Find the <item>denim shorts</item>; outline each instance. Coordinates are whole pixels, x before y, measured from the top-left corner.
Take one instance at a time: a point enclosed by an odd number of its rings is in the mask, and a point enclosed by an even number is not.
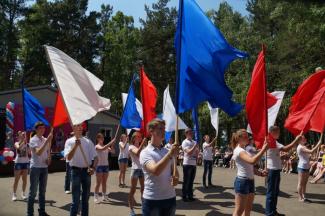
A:
[[[236,177],[234,184],[234,188],[236,193],[239,194],[246,194],[244,195],[251,193],[255,193],[255,185],[254,180],[250,179],[246,179],[238,177]]]
[[[143,216],[161,215],[166,216],[175,216],[176,208],[176,197],[174,197],[174,198],[162,200],[150,200],[143,198],[142,201],[142,210]]]
[[[307,169],[299,168],[298,166],[297,170],[298,168],[298,173],[307,173],[308,172],[309,174],[309,169]]]
[[[122,158],[118,160],[119,163],[123,163],[128,164],[128,158]]]
[[[96,169],[96,173],[108,173],[109,171],[109,167],[107,166],[97,166]]]
[[[144,177],[144,173],[143,173],[142,169],[132,169],[131,172],[131,178],[143,178]]]
[[[14,168],[14,170],[23,170],[28,169],[29,165],[29,163],[15,163]]]

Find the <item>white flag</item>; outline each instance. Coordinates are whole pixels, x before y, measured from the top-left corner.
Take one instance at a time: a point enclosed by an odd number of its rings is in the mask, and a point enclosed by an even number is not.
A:
[[[165,131],[170,132],[175,131],[176,127],[176,117],[177,117],[174,105],[173,104],[169,91],[169,85],[168,85],[164,92],[163,105],[163,121],[164,119],[166,124],[165,129]],[[179,118],[178,125],[178,129],[181,130],[188,128],[181,118]]]
[[[142,120],[143,118],[143,110],[141,102],[137,99],[136,100],[136,108],[141,118]],[[127,93],[122,93],[122,98],[123,108],[124,110],[125,105],[128,95]],[[127,133],[128,135],[131,131],[131,129],[127,129]],[[132,128],[135,130],[140,130],[140,128]]]
[[[51,65],[52,71],[60,91],[72,124],[73,125],[79,124],[95,116],[100,111],[108,110],[111,104],[109,99],[100,97],[97,92],[103,84],[103,81],[102,81],[85,69],[76,61],[66,54],[55,47],[45,46],[49,61]]]
[[[212,107],[207,101],[208,106],[210,111],[211,123],[215,129],[217,134],[218,134],[219,118],[219,108],[212,108]]]
[[[271,94],[277,98],[277,102],[273,106],[268,109],[268,128],[274,125],[279,111],[280,107],[282,103],[283,98],[285,94],[285,91],[275,91],[271,93]],[[249,133],[253,133],[251,131],[250,125],[247,126],[247,130]]]

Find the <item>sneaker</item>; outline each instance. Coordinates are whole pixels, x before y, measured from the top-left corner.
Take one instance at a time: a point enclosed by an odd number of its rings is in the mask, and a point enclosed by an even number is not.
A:
[[[130,214],[130,216],[136,216],[135,211],[134,213],[134,209],[131,209]]]
[[[16,201],[17,200],[17,196],[16,193],[13,193],[12,197],[12,201]]]
[[[95,204],[99,204],[100,203],[99,196],[100,195],[96,194],[94,196],[94,202]]]
[[[184,197],[182,198],[183,202],[189,202],[189,199],[186,197]]]
[[[102,200],[105,202],[109,201],[108,194],[104,194],[106,195],[102,196]]]
[[[187,199],[191,202],[198,200],[192,197],[191,197]]]
[[[26,200],[27,198],[27,197],[23,191],[21,195],[22,200]]]
[[[71,194],[71,191],[70,190],[66,190],[65,193],[67,194]]]

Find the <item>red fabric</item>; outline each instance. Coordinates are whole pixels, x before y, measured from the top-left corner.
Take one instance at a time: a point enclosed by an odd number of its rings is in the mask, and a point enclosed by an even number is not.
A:
[[[56,102],[54,110],[53,123],[53,127],[56,127],[66,123],[69,123],[69,118],[64,104],[63,99],[59,91],[57,91],[56,100]]]
[[[265,58],[264,48],[259,54],[255,65],[253,71],[252,76],[251,83],[246,99],[246,113],[249,125],[250,125],[254,140],[257,148],[260,149],[264,142],[265,138],[268,134],[268,127],[267,129],[268,122],[267,109],[275,104],[277,100],[275,97],[267,92],[266,81]]]
[[[146,136],[148,135],[146,128],[147,123],[149,122],[157,116],[155,110],[156,106],[157,98],[158,95],[155,87],[153,84],[146,75],[144,71],[143,66],[140,70],[140,81],[141,93],[143,112],[143,118],[141,130],[145,137]]]
[[[294,95],[291,100],[291,105],[289,109],[289,114],[285,122],[285,126],[292,134],[297,135],[302,131],[305,133],[310,130],[317,132],[323,132],[325,123],[325,69],[312,75],[303,82],[299,87]]]

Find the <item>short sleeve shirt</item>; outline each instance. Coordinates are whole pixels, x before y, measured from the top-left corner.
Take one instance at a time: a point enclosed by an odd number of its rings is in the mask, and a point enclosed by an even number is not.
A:
[[[193,140],[191,141],[187,139],[185,139],[182,143],[182,150],[184,151],[184,155],[183,164],[186,165],[193,165],[195,166],[196,164],[197,156],[198,155],[194,153],[190,154],[186,153],[185,149],[191,149],[195,144],[196,146],[196,142]]]
[[[41,155],[37,155],[35,151],[33,149],[31,153],[30,167],[41,168],[47,168],[48,166],[47,162],[48,156],[48,145],[44,150]],[[40,148],[43,146],[47,139],[42,136],[43,137],[39,137],[36,135],[30,139],[30,141],[29,145],[31,149]]]
[[[281,170],[282,168],[282,162],[280,156],[280,151],[284,146],[278,142],[276,142],[276,148],[271,148],[267,150],[267,168],[273,170]]]

